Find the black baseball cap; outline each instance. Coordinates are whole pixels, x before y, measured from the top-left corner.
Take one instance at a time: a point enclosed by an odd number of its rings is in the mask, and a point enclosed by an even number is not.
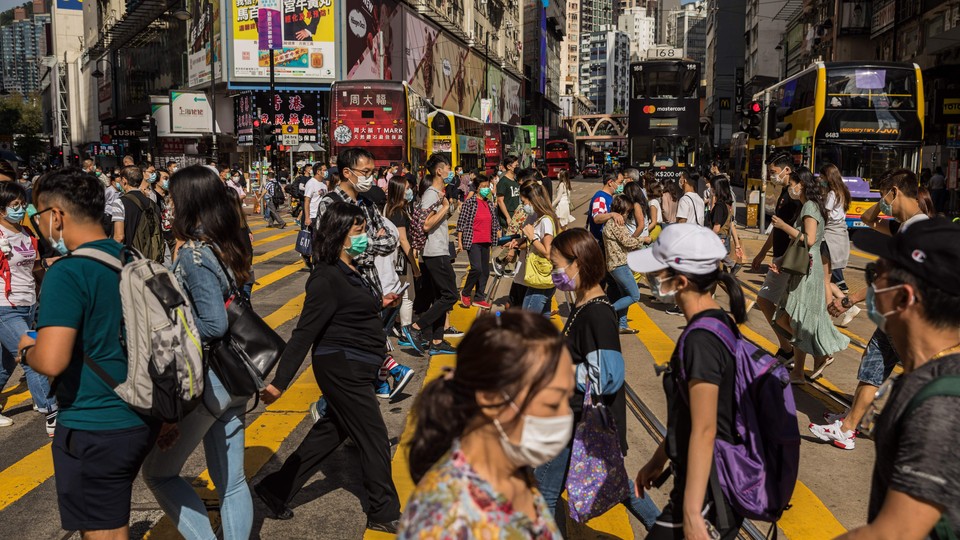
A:
[[[960,266],[960,225],[942,217],[938,217],[913,223],[906,229],[891,237],[873,230],[863,230],[856,233],[853,238],[853,243],[857,248],[890,261],[920,279],[940,290],[952,295],[960,296],[960,279],[957,279],[957,270]]]

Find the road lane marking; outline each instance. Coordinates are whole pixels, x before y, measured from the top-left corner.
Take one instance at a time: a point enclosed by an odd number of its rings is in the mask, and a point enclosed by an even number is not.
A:
[[[860,251],[855,249],[851,249],[850,254],[866,259],[870,261],[874,261],[879,260],[877,256]]]
[[[294,251],[294,245],[290,244],[261,254],[253,257],[252,262],[254,266],[265,262],[285,253]]]
[[[268,286],[293,274],[294,274],[304,268],[304,263],[302,259],[294,263],[279,269],[263,277],[256,280],[252,290],[255,292]]]
[[[301,231],[299,229],[291,227],[289,230],[285,230],[276,234],[262,239],[256,240],[252,243],[253,247],[257,247],[276,241],[293,236],[299,233]]]

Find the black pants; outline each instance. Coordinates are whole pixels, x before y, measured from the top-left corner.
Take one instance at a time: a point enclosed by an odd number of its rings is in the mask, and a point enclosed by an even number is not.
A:
[[[456,277],[449,257],[445,256],[428,257],[424,256],[421,268],[424,278],[428,280],[432,286],[434,292],[432,305],[424,312],[420,316],[417,321],[417,325],[423,332],[424,337],[431,337],[434,341],[443,339],[444,324],[446,315],[453,307],[457,300],[457,290]]]
[[[329,405],[327,416],[319,419],[293,454],[287,458],[280,470],[264,478],[260,485],[279,501],[288,503],[317,471],[323,461],[349,436],[360,450],[360,466],[367,498],[366,510],[369,519],[378,522],[388,522],[400,518],[400,505],[398,495],[392,480],[388,433],[374,391],[374,385],[378,379],[379,365],[345,360],[343,353],[314,356],[312,361],[315,377]]]
[[[464,286],[461,292],[462,295],[469,297],[473,294],[473,299],[478,300],[485,300],[485,291],[490,270],[490,243],[473,243],[468,251],[468,256],[470,267]]]

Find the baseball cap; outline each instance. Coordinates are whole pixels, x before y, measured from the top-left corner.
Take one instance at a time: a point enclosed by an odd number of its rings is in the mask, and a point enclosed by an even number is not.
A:
[[[960,296],[960,282],[955,274],[960,266],[960,224],[954,223],[946,218],[938,217],[913,223],[910,227],[891,237],[873,230],[860,230],[853,238],[854,245],[861,250],[878,256],[894,263],[916,277],[949,294]]]
[[[627,255],[628,266],[635,272],[646,273],[656,272],[668,268],[680,272],[697,275],[708,274],[718,269],[718,263],[728,255],[727,250],[717,234],[710,230],[695,224],[679,223],[664,228],[656,241],[647,249],[633,251]]]

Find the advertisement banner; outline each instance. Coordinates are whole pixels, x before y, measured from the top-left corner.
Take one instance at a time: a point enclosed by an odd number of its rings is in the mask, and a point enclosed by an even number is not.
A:
[[[343,114],[330,120],[337,126],[333,131],[334,140],[341,145],[356,144],[371,148],[397,146],[398,142],[406,140],[406,122],[396,122],[406,107],[404,103],[405,97],[403,91],[390,91],[373,84],[368,88],[352,92],[340,92],[330,98],[339,100],[339,110],[355,110],[359,106],[376,110],[370,120],[359,114]],[[374,150],[374,155],[379,154]]]
[[[173,91],[170,96],[171,133],[212,133],[212,109],[205,93],[179,92]]]
[[[280,4],[282,35],[282,48],[275,52],[275,77],[278,82],[332,82],[336,76],[335,63],[336,51],[334,44],[335,10],[333,0],[283,0]],[[230,51],[233,81],[260,83],[269,80],[269,51],[260,49],[260,39],[257,22],[259,5],[257,0],[231,0],[227,2],[232,31]]]
[[[253,142],[253,120],[256,113],[255,109],[254,96],[250,93],[246,93],[235,97],[234,102],[235,124],[237,132],[237,142],[238,146],[252,146]]]
[[[391,0],[345,0],[344,5],[346,13],[346,30],[345,34],[347,71],[346,79],[351,80],[379,79],[390,80],[402,80],[402,59],[404,48],[400,42],[402,34],[403,17],[398,2]]]
[[[212,55],[218,81],[222,78],[221,53],[220,2],[212,2],[212,0],[188,0],[188,10],[191,15],[188,25],[187,55],[188,59],[188,84],[191,88],[210,83],[211,32],[212,32],[213,50]]]
[[[281,15],[279,7],[279,2],[276,0],[259,0],[258,18],[259,50],[273,50],[282,49],[283,45]]]
[[[300,143],[317,143],[318,137],[319,98],[317,93],[311,92],[278,92],[274,95],[262,92],[256,94],[255,105],[252,110],[260,110],[260,121],[271,123],[278,127],[284,125],[295,126]]]

